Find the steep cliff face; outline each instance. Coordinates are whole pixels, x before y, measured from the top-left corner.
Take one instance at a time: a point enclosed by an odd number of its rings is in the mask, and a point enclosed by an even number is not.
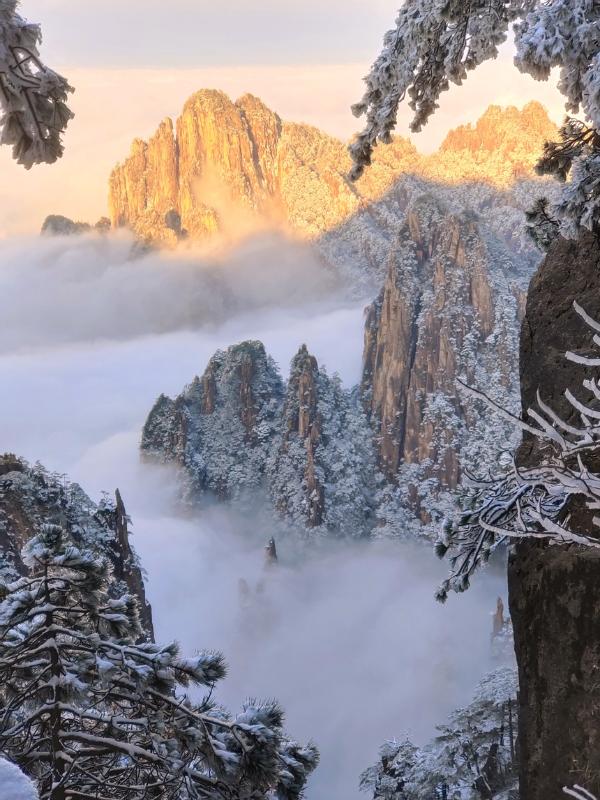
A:
[[[492,389],[497,401],[518,411],[516,345],[526,287],[540,256],[525,234],[523,212],[540,192],[539,182],[515,179],[530,171],[537,152],[554,129],[540,106],[490,110],[476,126],[457,130],[434,156],[420,156],[410,143],[398,137],[389,146],[378,148],[374,164],[357,185],[346,181],[349,164],[345,144],[309,126],[284,122],[258,99],[247,95],[234,103],[221,92],[202,91],[190,98],[175,126],[162,126],[152,146],[136,143],[132,157],[114,171],[112,193],[113,223],[130,225],[141,235],[155,238],[151,227],[160,220],[158,238],[203,237],[240,219],[260,218],[312,239],[321,261],[333,268],[340,290],[369,298],[385,286],[367,312],[362,400],[376,431],[379,466],[391,487],[410,487],[404,498],[391,489],[379,504],[385,520],[403,518],[392,526],[399,534],[407,525],[399,510],[416,502],[422,519],[441,515],[439,495],[456,487],[463,465],[487,463],[502,446],[511,447],[509,431],[495,426],[472,403],[456,393],[456,376]],[[161,396],[150,418],[143,449],[163,453],[197,477],[191,495],[207,489],[228,498],[234,487],[264,481],[262,456],[229,486],[223,464],[234,464],[212,452],[201,426],[217,420],[225,398],[216,399],[214,370],[210,369],[175,401]],[[320,528],[326,524],[316,444],[301,442],[302,457],[294,474],[310,488],[311,504],[301,514]],[[249,434],[236,410],[236,436],[239,443]],[[154,177],[162,173],[170,189],[163,192]],[[163,152],[164,167],[151,167],[152,160]],[[422,492],[436,497],[434,514]],[[460,183],[465,177],[483,179],[475,183]],[[166,218],[179,224],[165,228]]]
[[[459,479],[461,446],[466,441],[465,428],[474,425],[477,418],[470,404],[457,392],[456,378],[485,385],[494,377],[498,379],[506,395],[515,394],[517,372],[516,333],[523,276],[505,251],[501,259],[499,243],[483,233],[476,219],[467,214],[453,214],[436,199],[426,195],[409,203],[383,288],[377,300],[367,309],[361,394],[376,432],[380,467],[390,482],[406,480],[400,471],[410,465],[421,466],[420,479],[435,478],[442,487],[454,489]]]
[[[597,586],[600,557],[598,551],[573,547],[549,547],[533,543],[519,543],[509,562],[510,609],[515,633],[515,648],[519,667],[520,699],[519,730],[522,798],[540,800],[560,795],[563,785],[579,784],[600,795],[599,701],[600,637],[598,630],[600,603]],[[538,388],[543,400],[566,420],[576,422],[573,408],[564,397],[565,388],[577,389],[586,375],[585,368],[563,358],[566,350],[590,356],[590,332],[571,306],[576,299],[594,319],[600,319],[600,247],[594,234],[583,234],[578,242],[557,239],[530,285],[521,337],[521,383],[523,407],[533,406]],[[571,507],[571,519],[585,534],[594,535],[590,509]],[[537,461],[536,443],[526,438],[517,454],[521,464],[532,465]]]
[[[27,570],[20,557],[21,548],[46,522],[64,525],[75,540],[108,558],[113,568],[112,591],[116,592],[128,591],[137,597],[142,624],[149,637],[153,637],[152,612],[146,597],[141,569],[129,541],[128,519],[122,499],[118,490],[114,502],[107,497],[96,506],[77,484],[70,483],[62,476],[51,475],[38,465],[31,467],[23,460],[9,454],[0,456],[0,577],[11,578],[26,574]]]
[[[156,133],[147,143],[139,139],[133,141],[129,158],[122,166],[111,173],[109,184],[109,208],[112,225],[118,227],[129,224],[134,219],[136,231],[143,238],[150,238],[156,241],[171,244],[177,241],[177,233],[169,223],[169,213],[174,212],[179,213],[179,169],[178,148],[175,138],[172,120],[167,118],[159,126]]]
[[[171,244],[185,234],[202,240],[227,227],[227,217],[238,218],[240,213],[287,228],[304,237],[316,238],[334,230],[349,218],[362,212],[366,204],[383,199],[403,173],[450,183],[468,180],[483,180],[495,186],[506,187],[519,177],[529,176],[545,140],[557,133],[542,107],[532,102],[523,109],[491,107],[475,127],[464,126],[450,133],[439,152],[431,156],[421,156],[409,141],[398,136],[390,146],[378,148],[372,167],[356,185],[347,181],[350,163],[345,144],[310,126],[285,122],[256,98],[248,94],[233,103],[223,92],[203,90],[190,97],[175,124],[167,118],[148,142],[135,139],[129,157],[114,169],[110,179],[109,204],[113,226],[127,225],[142,237]],[[379,226],[389,227],[382,214],[373,214]],[[173,230],[172,218],[180,220],[181,230]]]
[[[141,236],[167,242],[174,240],[165,222],[165,215],[170,211],[176,212],[186,233],[194,238],[205,238],[224,228],[223,214],[237,216],[241,213],[290,225],[301,232],[318,234],[324,225],[334,225],[358,207],[358,197],[346,181],[343,171],[346,160],[342,144],[311,127],[287,124],[255,97],[246,95],[234,103],[223,92],[203,90],[188,99],[175,125],[169,120],[164,121],[148,143],[135,139],[128,159],[114,169],[110,179],[109,198],[110,214],[114,226],[129,225]]]
[[[290,378],[286,388],[260,342],[245,342],[213,356],[202,378],[196,378],[175,401],[161,395],[150,413],[142,434],[142,457],[176,465],[184,497],[190,502],[201,502],[207,492],[221,500],[246,500],[260,493],[271,500],[274,511],[309,535],[363,536],[368,532],[373,511],[376,472],[370,428],[356,395],[345,390],[336,376],[331,377],[319,367],[316,360],[303,345],[292,361]]]
[[[355,394],[344,390],[337,376],[329,376],[303,345],[291,362],[290,373],[282,416],[279,444],[269,469],[269,492],[278,511],[297,525],[304,525],[322,535],[329,534],[360,538],[371,531],[374,514],[376,475],[372,437],[366,418]]]
[[[283,411],[283,439],[272,479],[280,486],[280,492],[275,486],[273,493],[279,510],[285,513],[295,514],[295,509],[289,504],[293,494],[289,492],[290,475],[281,476],[286,467],[296,472],[294,476],[300,490],[302,510],[309,527],[316,527],[322,524],[324,519],[325,491],[318,474],[317,451],[322,441],[322,420],[318,405],[320,375],[316,358],[309,353],[303,344],[292,361],[285,405]]]

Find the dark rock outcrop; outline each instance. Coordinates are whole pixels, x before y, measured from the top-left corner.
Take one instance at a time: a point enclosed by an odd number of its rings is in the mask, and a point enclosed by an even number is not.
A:
[[[137,597],[141,620],[148,638],[153,638],[152,612],[146,597],[141,568],[129,541],[128,519],[121,496],[117,489],[115,501],[105,497],[100,504],[94,504],[78,485],[68,481],[64,476],[52,475],[39,465],[33,466],[11,454],[5,454],[0,457],[0,576],[9,579],[26,574],[27,570],[20,557],[21,548],[46,523],[58,524],[65,528],[75,541],[107,558],[111,564],[113,573],[111,591],[115,594],[126,591]]]
[[[62,215],[48,215],[42,224],[41,233],[45,235],[56,236],[60,236],[75,235],[91,231],[91,226],[87,223],[74,221]]]
[[[67,217],[60,215],[49,215],[45,219],[42,225],[41,234],[49,236],[67,236],[78,235],[90,232],[94,230],[100,233],[105,233],[109,231],[111,227],[111,223],[109,219],[104,216],[99,219],[94,226],[86,222],[74,221]]]
[[[115,503],[103,504],[98,513],[106,522],[115,535],[109,540],[106,550],[112,564],[114,580],[127,586],[129,592],[138,598],[138,607],[143,628],[153,640],[154,634],[151,606],[147,600],[142,572],[135,551],[131,548],[129,528],[130,523],[120,491],[117,489],[115,493]]]
[[[600,552],[575,546],[562,547],[526,542],[517,545],[509,563],[510,612],[513,621],[520,687],[519,735],[521,770],[521,797],[525,800],[544,800],[561,795],[563,785],[579,784],[600,796],[600,594],[598,590]],[[544,402],[568,420],[574,421],[574,410],[563,396],[567,386],[577,393],[587,369],[563,358],[567,350],[590,356],[591,333],[571,306],[576,299],[593,318],[600,319],[600,247],[595,235],[586,233],[577,241],[555,240],[530,286],[521,339],[521,380],[523,408],[533,407],[538,388]],[[591,510],[571,505],[571,524],[592,536]],[[538,457],[538,444],[526,437],[519,451],[519,463],[534,466]]]

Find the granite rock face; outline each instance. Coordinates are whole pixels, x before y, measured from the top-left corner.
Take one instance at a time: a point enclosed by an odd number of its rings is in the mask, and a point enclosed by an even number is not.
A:
[[[316,358],[308,352],[306,345],[302,345],[292,362],[290,379],[288,384],[286,401],[283,411],[284,431],[280,457],[287,453],[291,441],[295,436],[302,444],[305,451],[305,464],[303,482],[305,491],[307,524],[311,527],[317,527],[323,523],[324,515],[325,491],[322,481],[318,474],[317,452],[322,439],[322,420],[318,405],[319,395],[319,368]],[[286,511],[286,504],[282,497],[280,501],[280,509]]]
[[[318,233],[323,224],[335,224],[358,207],[359,198],[346,181],[343,172],[345,161],[343,145],[313,128],[286,124],[256,97],[246,95],[234,103],[223,92],[204,90],[193,95],[186,103],[175,125],[169,120],[164,121],[149,142],[134,140],[128,159],[114,169],[110,179],[109,204],[113,226],[127,225],[142,237],[169,243],[175,240],[165,223],[165,215],[174,210],[180,217],[182,230],[192,238],[204,239],[224,228],[226,216],[268,219],[278,223],[284,220],[302,233]],[[324,223],[321,219],[323,212],[328,217]]]
[[[76,542],[107,558],[111,564],[113,573],[111,591],[118,593],[126,591],[137,597],[140,616],[147,637],[153,638],[152,612],[146,597],[142,572],[135,553],[130,544],[128,526],[129,522],[121,496],[117,489],[114,501],[106,497],[100,504],[94,504],[78,485],[67,481],[64,476],[52,475],[39,465],[31,466],[21,459],[11,454],[0,455],[0,577],[11,579],[28,572],[19,555],[23,546],[46,523],[58,524],[64,527]]]
[[[383,289],[366,313],[363,367],[361,394],[376,432],[380,467],[389,481],[397,480],[401,464],[427,465],[423,477],[435,476],[444,487],[455,489],[459,478],[459,451],[463,425],[472,420],[473,412],[457,391],[456,378],[473,382],[495,381],[510,393],[515,391],[517,374],[516,331],[523,277],[517,264],[508,257],[501,259],[471,214],[453,214],[433,196],[422,196],[409,204]]]
[[[249,341],[215,353],[201,377],[196,377],[174,401],[161,394],[151,411],[143,429],[141,446],[143,458],[175,464],[185,478],[185,495],[190,501],[208,491],[221,500],[230,500],[250,489],[261,485],[281,410],[284,388],[275,364],[267,355],[261,342]]]
[[[247,94],[234,103],[221,91],[201,90],[189,98],[176,122],[166,118],[148,141],[134,140],[128,158],[114,168],[110,178],[109,193],[110,218],[114,227],[128,226],[142,238],[171,245],[184,235],[201,240],[230,228],[233,220],[238,226],[257,220],[313,239],[333,231],[347,219],[362,212],[366,205],[385,196],[403,173],[450,184],[479,179],[504,188],[520,177],[532,175],[533,165],[545,141],[557,132],[540,104],[531,103],[523,109],[491,107],[474,128],[466,125],[449,134],[438,154],[423,157],[408,140],[398,137],[388,146],[378,148],[371,168],[356,185],[347,180],[350,163],[345,144],[311,126],[284,121],[257,98]],[[171,211],[180,219],[180,231],[174,231],[167,221]]]
[[[541,151],[541,144],[556,137],[556,129],[543,106],[538,102],[532,101],[522,108],[490,106],[475,124],[462,125],[448,133],[440,148],[441,162],[452,157],[463,160],[462,179],[475,179],[490,174],[497,184],[507,185],[517,177],[532,174]]]
[[[560,795],[563,785],[579,784],[600,795],[600,652],[598,575],[600,552],[575,546],[551,547],[525,541],[517,546],[509,564],[510,609],[515,633],[515,647],[519,668],[520,698],[519,731],[521,771],[521,798],[540,800]],[[571,307],[575,299],[594,319],[600,319],[600,246],[594,234],[584,233],[577,242],[557,238],[531,283],[521,335],[521,384],[523,408],[534,406],[538,388],[543,401],[567,420],[575,422],[573,407],[563,397],[567,386],[577,395],[582,379],[588,377],[586,368],[564,359],[566,350],[592,355],[591,332]],[[571,503],[571,523],[589,535],[594,534],[590,510]],[[525,465],[536,465],[539,445],[527,436],[519,449],[518,460]]]

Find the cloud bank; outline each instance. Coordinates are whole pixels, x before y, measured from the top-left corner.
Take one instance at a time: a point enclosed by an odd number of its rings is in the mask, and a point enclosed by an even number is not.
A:
[[[308,245],[267,234],[250,237],[231,250],[207,251],[192,247],[170,251],[152,251],[132,257],[134,242],[127,234],[91,235],[0,240],[0,315],[3,319],[0,352],[72,342],[106,339],[126,339],[141,335],[191,329],[218,324],[240,315],[275,307],[294,310],[312,303],[326,302],[334,305],[333,290],[338,288],[334,274],[325,268]]]
[[[450,709],[468,700],[475,682],[489,663],[489,613],[503,589],[503,578],[490,573],[467,594],[442,607],[433,602],[433,592],[444,570],[427,548],[402,544],[336,546],[300,561],[292,544],[261,509],[241,519],[231,508],[215,507],[185,518],[175,511],[173,477],[168,470],[140,465],[137,448],[144,417],[159,392],[174,394],[203,368],[215,349],[246,338],[260,338],[287,374],[288,362],[302,341],[350,386],[359,379],[362,341],[362,304],[342,305],[317,299],[322,275],[303,250],[270,247],[250,254],[247,247],[219,257],[218,264],[159,253],[128,263],[128,241],[86,238],[64,240],[8,240],[0,245],[0,384],[0,446],[69,475],[97,499],[101,490],[119,487],[134,522],[134,542],[148,574],[148,588],[160,640],[179,639],[187,652],[202,648],[223,649],[231,669],[217,696],[226,704],[237,707],[246,695],[276,696],[286,708],[289,732],[300,739],[315,738],[323,760],[308,789],[308,800],[354,800],[359,772],[371,763],[382,740],[408,732],[418,741],[425,738]],[[278,568],[264,573],[262,545],[271,534],[277,535],[281,562]],[[218,310],[207,322],[190,324],[190,314]],[[251,591],[240,601],[239,580],[245,579]],[[224,292],[228,319],[221,315]]]

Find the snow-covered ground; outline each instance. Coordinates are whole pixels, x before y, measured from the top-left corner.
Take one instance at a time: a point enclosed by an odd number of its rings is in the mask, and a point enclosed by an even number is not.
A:
[[[503,588],[503,580],[489,575],[479,579],[471,591],[441,607],[432,598],[444,570],[426,547],[395,543],[333,548],[301,563],[294,562],[289,545],[280,541],[281,567],[264,573],[262,547],[272,531],[259,515],[242,518],[222,507],[211,508],[198,517],[183,519],[174,512],[172,479],[167,471],[140,465],[137,450],[142,423],[159,392],[174,394],[203,368],[215,349],[248,338],[260,338],[286,374],[289,360],[302,342],[349,386],[359,379],[362,342],[362,303],[344,305],[312,295],[285,303],[285,291],[275,291],[276,269],[262,270],[274,303],[251,311],[242,306],[230,321],[192,330],[184,314],[171,313],[164,333],[157,333],[156,307],[179,303],[183,295],[162,263],[147,270],[138,261],[134,277],[129,266],[127,302],[115,309],[115,295],[87,276],[85,259],[111,257],[110,245],[103,244],[104,255],[85,249],[80,242],[46,245],[23,240],[0,265],[0,312],[8,312],[7,290],[13,300],[7,323],[0,331],[0,447],[70,475],[96,500],[101,490],[119,487],[134,522],[134,542],[148,574],[148,586],[160,640],[177,638],[187,650],[218,648],[227,655],[231,672],[220,688],[219,699],[235,707],[247,696],[276,696],[286,708],[289,732],[301,739],[312,737],[322,750],[322,762],[307,792],[311,800],[351,800],[358,796],[358,774],[373,761],[381,741],[407,731],[418,742],[452,709],[469,700],[474,686],[489,664],[490,612]],[[135,326],[119,321],[130,304]],[[251,590],[240,603],[240,578]],[[29,311],[19,315],[19,296]],[[74,247],[82,260],[76,273]],[[35,316],[35,337],[31,338],[31,315]],[[67,263],[69,281],[59,278]],[[110,284],[118,287],[118,266]]]
[[[18,767],[2,758],[0,758],[0,795],[3,800],[38,800],[38,794],[36,789],[28,777],[24,775]]]

